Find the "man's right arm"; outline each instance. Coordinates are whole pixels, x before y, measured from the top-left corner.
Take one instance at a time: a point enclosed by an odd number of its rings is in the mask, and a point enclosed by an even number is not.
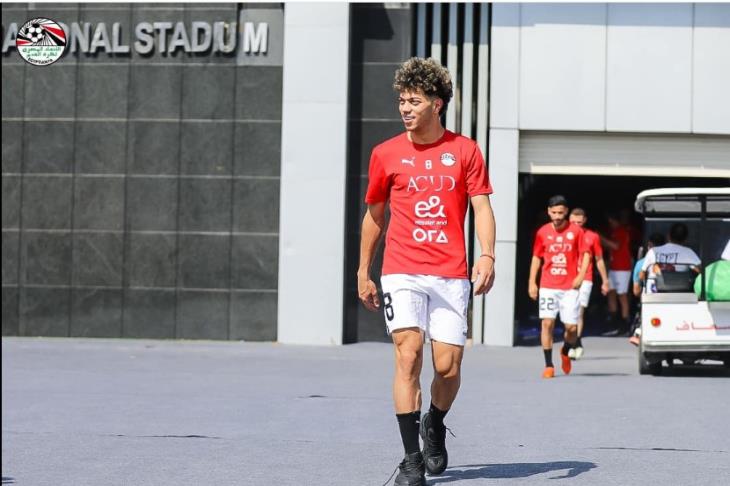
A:
[[[358,288],[358,294],[361,301],[366,308],[372,311],[378,310],[380,304],[377,291],[377,287],[370,277],[370,268],[381,237],[385,228],[385,201],[380,203],[370,204],[364,216],[361,230],[360,263],[357,274]]]
[[[654,249],[650,248],[646,254],[641,270],[642,274],[645,274],[654,263],[656,259]],[[641,279],[643,280],[645,277],[642,275]]]
[[[539,291],[539,288],[537,284],[537,274],[541,264],[541,259],[533,254],[531,261],[529,279],[529,286],[528,291],[529,295],[532,300],[537,300]]]
[[[599,234],[602,244],[611,250],[616,251],[619,247],[619,243],[605,236]]]

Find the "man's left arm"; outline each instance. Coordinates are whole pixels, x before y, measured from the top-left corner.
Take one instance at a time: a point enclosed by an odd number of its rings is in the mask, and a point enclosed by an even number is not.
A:
[[[578,274],[573,283],[573,289],[579,289],[585,277],[586,272],[590,261],[591,255],[590,257],[590,252],[586,251],[583,254],[583,256]]]
[[[494,276],[495,252],[494,252],[496,233],[496,225],[494,215],[488,195],[487,194],[476,195],[471,197],[471,203],[474,210],[476,234],[481,247],[481,254],[475,256],[471,279],[474,284],[474,295],[486,294],[491,288],[494,282]]]
[[[600,275],[602,280],[601,291],[603,295],[607,295],[609,291],[609,282],[605,262],[602,256],[596,258],[596,266]]]

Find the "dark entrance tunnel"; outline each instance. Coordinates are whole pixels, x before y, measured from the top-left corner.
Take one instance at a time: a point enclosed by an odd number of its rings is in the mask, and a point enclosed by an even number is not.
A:
[[[643,228],[642,217],[633,210],[636,195],[646,189],[677,187],[728,187],[728,180],[723,178],[704,178],[574,175],[519,174],[519,182],[518,225],[515,294],[515,344],[539,344],[539,322],[537,304],[528,297],[527,290],[532,247],[535,233],[539,226],[547,222],[546,203],[551,196],[561,194],[566,197],[571,208],[578,207],[584,208],[588,216],[587,228],[607,234],[606,214],[610,211],[624,211],[639,237]],[[600,285],[594,285],[589,306],[586,311],[584,335],[596,335],[602,332],[607,313],[606,300],[600,293]],[[599,274],[595,270],[594,282],[600,282]]]

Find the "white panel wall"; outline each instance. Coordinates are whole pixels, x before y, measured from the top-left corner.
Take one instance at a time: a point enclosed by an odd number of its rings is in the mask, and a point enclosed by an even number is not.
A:
[[[278,341],[284,343],[311,344],[342,344],[343,296],[344,230],[344,204],[346,180],[347,106],[349,59],[349,5],[345,3],[287,3],[285,10],[280,217],[278,330]]]
[[[492,73],[493,92],[502,96],[490,98],[493,105],[491,126],[503,128],[517,127],[528,130],[564,130],[621,132],[730,134],[730,50],[730,4],[498,4],[494,6]]]
[[[692,4],[608,4],[607,114],[606,127],[610,131],[691,132],[692,34]]]
[[[519,106],[520,4],[493,4],[492,9],[492,22],[490,56],[490,100],[489,111],[490,121],[488,159],[490,179],[495,192],[490,198],[496,218],[495,272],[496,276],[493,288],[484,300],[484,344],[493,345],[512,346],[514,339],[514,299],[518,179]]]
[[[605,4],[523,4],[521,18],[520,91],[520,127],[524,129],[587,130],[605,130],[606,29],[607,8]]]
[[[492,14],[490,88],[490,126],[500,128],[514,128],[518,127],[519,99],[519,67],[520,9],[520,4],[492,4]]]
[[[654,177],[666,176],[675,177],[709,177],[730,178],[730,137],[711,135],[687,134],[664,134],[573,132],[542,131],[538,132],[521,131],[520,135],[519,158],[519,171],[528,173],[606,175],[636,175]]]
[[[694,55],[693,109],[693,131],[699,133],[730,133],[730,4],[695,4],[695,22],[693,51]]]
[[[496,224],[495,267],[495,284],[485,299],[484,316],[484,344],[494,345],[512,346],[514,337],[514,311],[515,261],[518,217],[517,212],[519,131],[515,129],[494,129],[490,130],[489,161],[489,173],[494,192],[490,198],[495,215]]]

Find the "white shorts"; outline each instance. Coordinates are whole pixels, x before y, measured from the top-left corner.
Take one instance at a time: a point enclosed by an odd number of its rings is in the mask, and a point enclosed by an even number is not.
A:
[[[608,272],[609,281],[609,285],[611,290],[615,290],[617,294],[625,294],[628,292],[629,284],[631,277],[631,271],[616,271],[612,270]]]
[[[586,308],[588,307],[591,293],[592,292],[593,282],[591,281],[584,280],[581,285],[579,292],[579,302],[580,306]]]
[[[390,274],[381,277],[381,284],[383,292],[383,307],[388,334],[400,329],[417,327],[423,330],[430,339],[450,344],[465,346],[467,331],[467,311],[471,286],[468,279],[448,278],[428,275]]]
[[[578,321],[579,311],[579,291],[575,289],[564,290],[544,288],[539,288],[539,319],[554,319],[559,315],[564,325],[576,325]]]

